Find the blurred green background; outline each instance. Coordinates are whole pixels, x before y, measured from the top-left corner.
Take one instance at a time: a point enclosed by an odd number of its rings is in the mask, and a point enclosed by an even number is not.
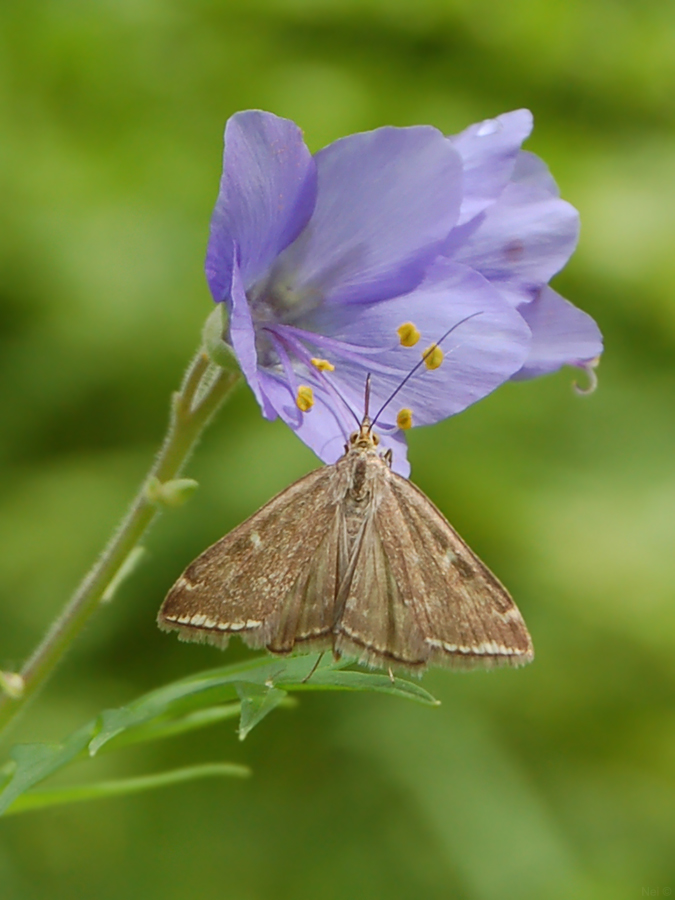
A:
[[[542,155],[583,220],[581,245],[555,287],[598,320],[607,340],[598,393],[582,399],[572,394],[570,369],[539,381],[508,385],[458,418],[410,435],[414,478],[511,589],[533,633],[538,659],[526,670],[468,674],[431,672],[423,683],[444,702],[437,711],[383,696],[304,695],[295,711],[279,710],[240,745],[231,723],[158,745],[122,751],[80,769],[80,777],[112,777],[219,759],[248,762],[255,772],[248,782],[211,781],[0,821],[0,896],[5,900],[108,898],[344,898],[634,898],[675,889],[675,376],[675,5],[667,0],[257,0],[121,0],[114,2],[6,0],[0,6],[1,380],[0,667],[16,667],[26,657],[100,548],[140,482],[164,430],[168,394],[178,383],[211,305],[202,270],[208,222],[217,189],[224,121],[235,110],[258,106],[297,120],[313,150],[346,133],[387,124],[431,123],[448,132],[522,105],[534,110],[536,128],[526,147]],[[14,733],[16,739],[59,739],[106,706],[118,705],[169,679],[244,656],[236,641],[227,652],[180,643],[156,630],[155,615],[165,591],[189,559],[317,462],[283,425],[264,423],[249,392],[242,388],[209,431],[187,471],[202,487],[188,507],[164,517],[148,541],[150,560],[96,619]]]

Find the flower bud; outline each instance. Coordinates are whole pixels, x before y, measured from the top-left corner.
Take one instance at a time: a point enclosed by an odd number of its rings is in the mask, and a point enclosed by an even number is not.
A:
[[[153,476],[148,482],[145,489],[146,497],[153,503],[171,508],[178,508],[189,500],[199,486],[197,481],[188,478],[174,479],[163,483]]]
[[[6,672],[0,671],[0,690],[13,699],[17,699],[22,696],[25,686],[24,680],[19,673],[11,672]]]

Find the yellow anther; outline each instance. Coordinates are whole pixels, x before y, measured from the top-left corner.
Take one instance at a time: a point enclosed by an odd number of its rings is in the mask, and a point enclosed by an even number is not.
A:
[[[298,389],[296,400],[296,404],[302,412],[306,412],[310,410],[314,404],[313,391],[311,387],[302,384]]]
[[[312,358],[311,361],[312,365],[320,371],[334,371],[335,366],[327,360],[319,358]]]
[[[432,344],[422,354],[424,361],[426,367],[431,370],[437,369],[442,363],[444,355],[440,347],[436,344]]]
[[[401,429],[406,430],[412,428],[412,411],[408,408],[404,408],[399,411],[396,419],[398,427]]]
[[[397,330],[400,340],[401,345],[405,347],[412,347],[420,340],[420,333],[412,322],[406,322],[399,326]]]

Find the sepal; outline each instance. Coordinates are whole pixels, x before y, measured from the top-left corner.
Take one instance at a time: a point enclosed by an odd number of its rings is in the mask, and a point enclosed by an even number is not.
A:
[[[234,350],[225,339],[228,329],[228,317],[227,308],[224,303],[218,303],[207,318],[202,331],[202,339],[204,348],[211,362],[225,370],[239,370],[239,364]]]

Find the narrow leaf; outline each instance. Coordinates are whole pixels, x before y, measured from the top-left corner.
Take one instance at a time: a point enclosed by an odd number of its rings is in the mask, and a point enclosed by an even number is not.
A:
[[[241,707],[240,735],[242,739],[275,707],[292,702],[286,692],[322,690],[376,691],[435,706],[437,701],[418,684],[380,674],[348,669],[349,661],[309,655],[282,659],[260,657],[233,665],[198,673],[164,686],[140,697],[123,707],[105,711],[61,744],[40,744],[20,745],[12,751],[13,761],[0,771],[0,813],[26,791],[87,751],[93,755],[110,743],[110,748],[166,737],[233,717]]]
[[[270,712],[287,698],[286,691],[275,688],[262,689],[256,685],[239,684],[237,688],[241,701],[241,715],[239,729],[239,739],[243,741],[250,731]]]
[[[124,730],[167,715],[173,716],[237,699],[237,685],[244,683],[272,687],[277,683],[299,683],[310,674],[316,661],[316,655],[277,660],[269,657],[260,657],[241,663],[199,673],[172,683],[142,696],[125,707],[104,711],[101,715],[101,727],[89,746],[90,755],[94,755],[110,740]]]
[[[341,670],[320,669],[306,682],[295,685],[284,685],[288,690],[330,690],[371,691],[393,695],[417,701],[427,705],[435,706],[439,705],[439,701],[417,683],[411,682],[398,678],[392,679],[386,675],[350,670]]]
[[[0,814],[2,814],[15,799],[24,792],[73,760],[84,751],[93,736],[97,727],[97,719],[82,727],[63,743],[55,744],[34,743],[30,744],[19,744],[12,748],[11,756],[17,766],[0,793]]]
[[[256,685],[269,688],[278,686],[287,691],[304,690],[369,690],[391,694],[435,706],[436,700],[417,684],[397,678],[392,681],[387,675],[345,670],[350,661],[341,660],[337,662],[327,655],[318,662],[315,654],[281,659],[262,657],[234,665],[206,671],[172,683],[143,696],[124,707],[102,712],[100,729],[89,745],[89,752],[93,755],[115,736],[128,729],[159,718],[191,712],[197,709],[231,701],[237,698],[242,684]]]
[[[76,802],[130,794],[206,777],[222,776],[237,777],[246,777],[250,775],[250,769],[242,765],[223,763],[214,763],[186,767],[152,775],[100,782],[84,785],[31,792],[18,797],[7,810],[6,815]]]
[[[104,746],[106,751],[117,749],[118,747],[161,739],[209,726],[239,716],[242,706],[238,703],[234,703],[197,710],[192,713],[179,717],[152,720],[143,725],[132,727],[120,733]]]

